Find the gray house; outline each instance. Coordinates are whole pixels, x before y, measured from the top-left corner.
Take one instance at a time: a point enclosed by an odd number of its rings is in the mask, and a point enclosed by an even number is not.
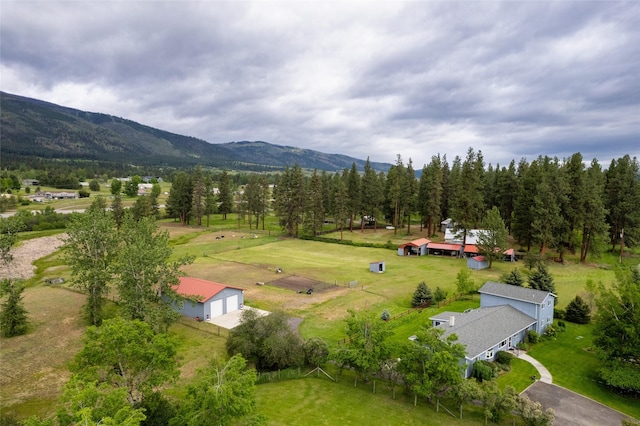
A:
[[[469,377],[474,363],[479,360],[493,361],[497,352],[514,348],[517,344],[524,340],[528,332],[532,330],[542,334],[548,325],[553,322],[553,311],[556,295],[548,292],[493,282],[487,282],[479,289],[481,308],[461,312],[444,312],[430,318],[433,326],[445,328],[444,337],[455,333],[458,338],[458,342],[466,346],[465,367],[465,377]]]
[[[553,323],[554,315],[554,307],[556,295],[552,293],[528,288],[515,286],[494,282],[486,282],[478,291],[481,295],[480,301],[482,307],[498,306],[507,304],[530,316],[536,320],[536,326],[535,331],[542,335],[548,325]]]
[[[483,307],[463,313],[455,312],[444,312],[430,318],[434,326],[445,328],[444,338],[451,334],[457,334],[458,342],[466,345],[465,368],[465,378],[470,376],[474,362],[481,360],[493,361],[498,351],[507,350],[514,347],[526,337],[527,332],[535,327],[536,321],[532,318],[509,305]]]
[[[198,318],[205,321],[243,308],[244,300],[244,291],[243,289],[192,277],[180,277],[176,291],[181,295],[196,299],[196,302],[186,301],[180,312],[184,315],[194,318]]]

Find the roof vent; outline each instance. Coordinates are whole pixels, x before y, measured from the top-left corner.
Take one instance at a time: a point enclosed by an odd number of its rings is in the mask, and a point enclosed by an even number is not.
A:
[[[455,316],[451,315],[453,316],[450,316],[449,321],[449,326],[452,327],[455,325]]]

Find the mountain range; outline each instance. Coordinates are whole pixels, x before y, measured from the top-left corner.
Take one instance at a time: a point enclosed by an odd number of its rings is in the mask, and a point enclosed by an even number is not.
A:
[[[260,141],[244,141],[215,144],[193,137],[181,135],[150,127],[127,119],[105,114],[78,110],[31,98],[0,92],[0,162],[14,164],[30,158],[60,159],[132,164],[138,166],[163,166],[179,168],[197,166],[244,170],[259,170],[280,169],[297,163],[301,168],[334,171],[350,168],[354,162],[359,170],[363,169],[365,160],[338,154],[328,154],[317,151],[273,144]],[[387,172],[391,164],[371,162],[372,169]]]

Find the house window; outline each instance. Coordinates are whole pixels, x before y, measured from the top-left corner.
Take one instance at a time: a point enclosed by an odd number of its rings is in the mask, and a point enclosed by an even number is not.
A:
[[[492,359],[494,354],[494,353],[493,349],[491,349],[486,352],[486,359]]]
[[[548,306],[551,306],[552,302],[552,301],[551,297],[548,301]]]
[[[547,321],[548,324],[551,323],[551,317],[549,317],[548,316]]]
[[[504,347],[504,345],[505,347],[507,343],[506,339],[504,342],[503,340],[500,344],[500,348]]]

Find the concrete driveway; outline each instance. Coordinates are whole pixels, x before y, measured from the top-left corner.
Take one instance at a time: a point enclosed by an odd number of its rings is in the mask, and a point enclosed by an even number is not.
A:
[[[222,327],[226,329],[230,330],[234,328],[240,324],[240,320],[243,310],[252,310],[258,312],[262,316],[268,315],[270,312],[250,307],[245,305],[243,309],[234,311],[230,313],[212,318],[206,322]]]
[[[620,426],[622,420],[629,417],[600,403],[571,391],[553,384],[537,381],[522,393],[532,400],[540,402],[545,409],[550,408],[554,409],[555,413],[555,426],[579,425],[584,426]]]

